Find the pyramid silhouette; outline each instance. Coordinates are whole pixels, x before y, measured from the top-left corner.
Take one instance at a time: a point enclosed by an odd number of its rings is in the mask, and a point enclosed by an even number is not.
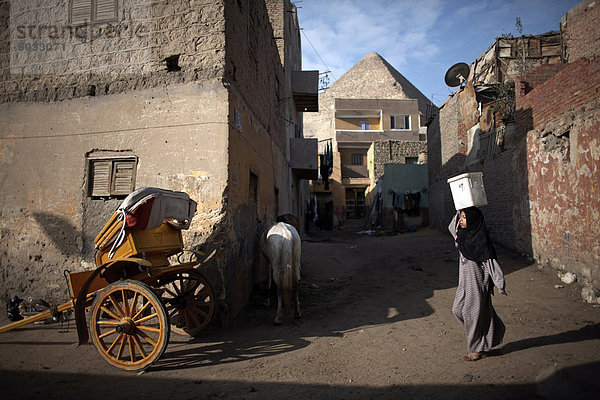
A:
[[[320,95],[319,103],[325,105],[330,103],[334,98],[357,99],[416,99],[419,104],[419,110],[424,116],[427,111],[427,104],[432,102],[424,95],[407,79],[378,53],[372,52],[365,56],[331,85],[327,90]]]

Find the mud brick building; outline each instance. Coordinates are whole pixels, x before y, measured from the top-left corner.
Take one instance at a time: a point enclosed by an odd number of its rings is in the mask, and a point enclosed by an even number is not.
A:
[[[303,138],[302,112],[317,109],[317,71],[302,71],[298,22],[295,5],[286,0],[198,0],[186,1],[112,0],[42,1],[33,2],[1,1],[0,72],[0,206],[2,247],[0,251],[0,297],[31,295],[49,300],[64,299],[67,294],[62,270],[93,269],[93,239],[123,198],[135,188],[151,186],[186,192],[198,203],[197,213],[183,239],[189,247],[203,249],[211,258],[204,268],[218,293],[220,319],[225,323],[243,307],[253,286],[266,276],[258,262],[258,234],[281,213],[299,213],[305,200],[306,179],[317,175],[317,141]]]
[[[559,31],[531,37],[515,38],[502,42],[510,46],[493,47],[472,64],[469,79],[440,108],[440,112],[428,129],[430,181],[430,221],[433,227],[444,231],[454,211],[447,178],[466,172],[482,171],[489,204],[482,207],[492,238],[500,244],[533,258],[542,265],[575,273],[585,286],[582,295],[585,301],[596,302],[600,300],[600,198],[597,187],[600,180],[600,110],[598,100],[600,85],[600,30],[597,23],[600,18],[600,8],[594,1],[583,1],[563,15]],[[485,66],[504,65],[515,66],[502,70],[480,67]],[[504,107],[513,95],[513,109]],[[525,53],[525,63],[518,63]],[[499,62],[502,57],[513,62]]]

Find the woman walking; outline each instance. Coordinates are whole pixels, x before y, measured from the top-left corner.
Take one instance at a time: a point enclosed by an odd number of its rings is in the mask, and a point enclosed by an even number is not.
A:
[[[494,310],[491,299],[494,285],[498,288],[501,294],[506,295],[504,275],[501,268],[496,259],[496,253],[487,233],[483,215],[479,209],[474,206],[458,211],[448,227],[455,240],[455,244],[459,250],[459,282],[452,309],[453,313],[466,330],[468,354],[463,357],[465,361],[476,361],[487,356],[488,351],[502,342],[505,331],[505,326]]]

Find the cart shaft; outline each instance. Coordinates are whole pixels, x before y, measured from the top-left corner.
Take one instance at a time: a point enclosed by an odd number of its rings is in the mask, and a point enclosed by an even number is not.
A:
[[[47,310],[37,314],[23,319],[4,326],[0,326],[0,333],[8,332],[9,331],[37,321],[42,321],[48,318],[52,317],[52,310]],[[69,302],[62,304],[57,307],[56,311],[60,313],[67,311],[74,308],[74,300],[70,300]],[[91,298],[91,293],[88,297],[88,299]]]

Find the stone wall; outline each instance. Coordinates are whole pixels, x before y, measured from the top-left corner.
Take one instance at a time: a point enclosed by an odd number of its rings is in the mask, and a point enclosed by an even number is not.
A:
[[[141,53],[152,56],[137,66],[142,69],[130,71],[114,61],[124,53],[132,54],[128,41],[112,42],[114,38],[99,38],[89,41],[71,40],[69,70],[55,71],[41,62],[37,67],[50,69],[39,74],[2,72],[3,102],[0,106],[0,120],[3,131],[0,140],[0,181],[6,188],[0,195],[2,217],[1,234],[5,248],[0,253],[1,297],[29,294],[50,300],[64,300],[66,293],[62,271],[93,268],[93,238],[123,198],[93,199],[86,194],[86,155],[98,150],[125,152],[138,158],[135,187],[154,186],[188,192],[198,203],[198,213],[184,238],[187,247],[199,247],[208,254],[215,252],[205,269],[218,294],[220,320],[225,323],[244,307],[254,283],[264,278],[264,268],[259,265],[257,237],[261,229],[274,220],[277,209],[275,187],[284,213],[291,195],[289,172],[286,157],[287,141],[276,94],[277,80],[281,83],[281,99],[286,97],[285,78],[265,5],[263,1],[151,1],[150,20],[143,21],[149,28],[149,45]],[[134,10],[142,12],[141,2],[123,1],[119,13],[124,22],[137,21]],[[79,60],[99,53],[105,54],[96,71],[81,67],[87,62]],[[54,14],[52,7],[55,2],[41,2],[40,15]],[[167,71],[165,57],[178,54],[178,61]],[[3,18],[11,10],[2,2]],[[251,173],[255,175],[256,189],[253,194]]]
[[[387,141],[374,141],[374,179],[377,180],[384,174],[384,165],[388,163],[397,164],[405,164],[406,157],[413,157],[418,158],[420,154],[427,151],[427,142],[409,141],[400,141],[391,140]]]
[[[186,2],[162,0],[121,0],[117,2],[117,17],[106,24],[74,26],[69,22],[69,0],[43,0],[35,2],[5,1],[0,2],[0,61],[0,102],[31,101],[57,101],[88,96],[99,96],[135,90],[222,77],[224,72],[225,32],[223,17],[225,4],[233,1],[192,0]],[[166,67],[168,58],[171,70]]]

